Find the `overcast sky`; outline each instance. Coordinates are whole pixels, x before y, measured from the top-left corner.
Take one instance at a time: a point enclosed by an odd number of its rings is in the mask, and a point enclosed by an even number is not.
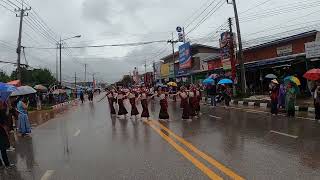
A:
[[[171,31],[176,36],[175,28],[179,25],[186,26],[186,32],[192,31],[186,36],[192,43],[204,43],[208,45],[217,46],[218,39],[217,34],[221,31],[225,30],[227,18],[233,16],[232,5],[229,5],[223,0],[142,0],[34,0],[27,1],[35,11],[57,36],[66,38],[77,35],[82,35],[80,39],[72,39],[67,41],[69,46],[76,46],[126,43],[159,40],[167,40],[171,38]],[[313,29],[320,27],[320,0],[238,0],[238,9],[241,22],[241,29],[245,46],[254,44],[277,37]],[[172,52],[171,45],[164,43],[156,43],[142,46],[130,47],[112,47],[63,50],[62,60],[63,64],[63,80],[71,81],[75,71],[80,79],[84,80],[84,63],[88,63],[88,72],[97,74],[98,79],[109,82],[113,82],[120,79],[124,75],[137,66],[140,72],[144,72],[143,64],[147,61],[147,69],[151,70],[152,61],[156,61]],[[10,11],[0,6],[0,60],[16,61],[15,47],[17,40],[19,19]],[[56,68],[56,50],[25,49],[26,57],[29,64],[34,67],[47,67],[55,74]],[[33,30],[24,22],[22,45],[28,47],[55,47],[52,43],[40,35],[45,31]],[[221,1],[221,7],[195,29],[194,27],[215,7],[219,7]],[[11,65],[0,64],[0,68],[9,73],[15,67]],[[0,3],[13,10],[9,1],[6,5],[2,0]],[[26,20],[32,22],[35,17],[32,13]],[[211,2],[212,4],[204,13],[200,14]],[[17,5],[19,0],[9,0]],[[278,33],[282,33],[276,36],[268,36]],[[22,63],[26,63],[23,57]]]

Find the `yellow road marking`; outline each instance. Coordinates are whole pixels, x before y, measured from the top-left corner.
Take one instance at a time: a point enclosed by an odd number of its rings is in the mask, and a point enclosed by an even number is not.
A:
[[[244,178],[240,176],[222,164],[208,155],[198,149],[190,143],[185,140],[174,133],[166,127],[160,123],[156,121],[153,120],[152,123],[155,124],[159,125],[162,129],[166,131],[173,137],[189,148],[191,150],[204,159],[217,168],[230,177],[237,180],[244,180]]]
[[[222,180],[222,178],[216,174],[206,166],[194,157],[189,153],[182,147],[176,143],[176,142],[166,135],[159,129],[153,124],[150,122],[144,121],[152,128],[164,139],[171,145],[180,153],[186,158],[190,161],[198,168],[204,173],[211,179],[218,180]]]

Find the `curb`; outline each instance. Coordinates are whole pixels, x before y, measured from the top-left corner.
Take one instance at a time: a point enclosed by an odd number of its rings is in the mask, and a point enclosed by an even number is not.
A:
[[[259,107],[264,108],[270,108],[270,103],[266,102],[257,102],[251,101],[235,100],[231,100],[231,102],[229,103],[236,105],[243,105]],[[314,107],[302,106],[295,106],[295,110],[298,111],[314,112],[315,111]]]
[[[68,105],[73,104],[77,102],[78,102],[77,98],[76,100],[74,100],[62,103],[52,106],[52,107],[54,110],[62,107]]]

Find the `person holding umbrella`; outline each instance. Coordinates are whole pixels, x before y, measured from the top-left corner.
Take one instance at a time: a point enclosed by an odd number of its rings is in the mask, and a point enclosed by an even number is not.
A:
[[[297,93],[295,88],[293,84],[291,83],[293,82],[289,82],[287,85],[286,98],[286,109],[288,117],[294,117],[295,115],[295,107],[296,95]]]
[[[320,80],[320,69],[312,69],[308,71],[302,76],[305,78],[312,81],[316,81],[314,86],[311,91],[313,92],[314,105],[315,111],[315,120],[320,120]]]
[[[315,86],[312,91],[314,92],[313,95],[314,102],[315,114],[315,120],[318,120],[319,122],[320,118],[320,82],[318,81],[317,80]]]
[[[25,97],[22,97],[18,103],[17,106],[17,111],[19,112],[18,119],[18,123],[19,131],[23,137],[31,133],[31,128],[30,123],[28,117],[28,113],[27,111],[29,103]]]
[[[277,80],[275,79],[273,79],[270,84],[270,91],[271,107],[271,114],[273,115],[277,115],[278,113],[278,103],[279,89],[278,84],[279,84]]]

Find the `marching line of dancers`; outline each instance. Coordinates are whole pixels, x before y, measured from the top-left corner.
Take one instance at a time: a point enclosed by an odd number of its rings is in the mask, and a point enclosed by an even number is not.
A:
[[[159,87],[157,91],[153,92],[145,88],[135,89],[115,89],[107,90],[105,95],[100,101],[106,97],[107,97],[109,104],[110,112],[112,116],[117,116],[120,118],[126,118],[131,115],[131,119],[136,119],[140,118],[143,119],[150,120],[150,113],[148,105],[151,100],[153,101],[156,99],[158,99],[160,106],[159,117],[158,115],[159,120],[164,120],[166,121],[170,119],[170,116],[168,112],[168,98],[173,97],[174,101],[178,97],[181,99],[180,106],[183,109],[182,114],[182,120],[191,120],[198,117],[200,115],[200,102],[202,97],[201,92],[199,87],[193,86],[189,86],[191,88],[181,87],[179,92],[168,92],[166,88]],[[129,113],[125,106],[124,100],[129,100],[131,107],[131,112]],[[138,102],[140,102],[142,107],[142,111],[140,117],[138,116],[140,113],[137,107]],[[118,106],[118,112],[116,112],[115,104],[119,105]]]

